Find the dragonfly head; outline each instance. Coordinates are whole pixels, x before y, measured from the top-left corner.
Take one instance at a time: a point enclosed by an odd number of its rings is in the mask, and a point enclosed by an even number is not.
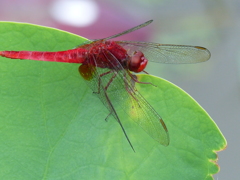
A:
[[[129,70],[134,72],[138,73],[144,70],[148,62],[148,61],[145,57],[143,53],[140,51],[135,51],[133,55],[132,57],[131,55],[128,66]]]

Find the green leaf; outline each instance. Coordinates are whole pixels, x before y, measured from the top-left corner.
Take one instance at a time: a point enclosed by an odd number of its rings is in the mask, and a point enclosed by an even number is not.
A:
[[[156,142],[130,119],[123,120],[124,127],[136,151],[135,154],[131,149],[118,123],[111,117],[106,123],[104,119],[109,113],[97,97],[93,96],[91,91],[85,84],[78,73],[78,64],[17,60],[0,58],[0,160],[0,178],[5,180],[12,179],[24,180],[33,179],[126,179],[212,179],[211,175],[219,171],[218,166],[214,163],[217,159],[216,151],[219,151],[226,147],[226,141],[216,125],[209,116],[188,94],[169,82],[159,78],[148,75],[139,75],[139,81],[150,82],[158,87],[138,83],[137,87],[142,94],[162,117],[168,128],[170,137],[170,145],[165,147]],[[23,50],[56,51],[72,49],[87,39],[63,31],[29,24],[20,23],[0,22],[0,50]]]

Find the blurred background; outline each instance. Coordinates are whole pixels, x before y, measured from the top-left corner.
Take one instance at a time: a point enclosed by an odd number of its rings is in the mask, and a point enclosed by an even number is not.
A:
[[[218,163],[222,169],[215,177],[215,179],[239,179],[239,167],[240,162],[239,147],[240,142],[239,119],[240,115],[239,62],[240,55],[239,51],[240,29],[240,0],[194,0],[190,1],[184,0],[123,0],[119,1],[105,0],[0,0],[0,21],[9,21],[24,22],[53,27],[74,33],[89,39],[94,39],[103,38],[123,31],[151,19],[155,21],[150,25],[142,29],[118,38],[122,40],[126,40],[149,41],[167,44],[197,45],[206,47],[211,51],[212,57],[208,62],[197,64],[174,65],[149,63],[147,70],[149,73],[163,78],[179,86],[193,97],[206,110],[216,123],[228,141],[228,146],[226,150],[218,153],[219,160]]]

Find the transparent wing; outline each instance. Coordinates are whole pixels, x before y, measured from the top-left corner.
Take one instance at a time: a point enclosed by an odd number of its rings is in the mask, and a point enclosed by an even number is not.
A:
[[[167,146],[169,143],[169,138],[168,131],[161,117],[137,90],[134,86],[134,83],[132,79],[127,70],[125,70],[117,60],[110,52],[104,51],[104,55],[112,65],[113,69],[103,68],[94,68],[90,71],[94,71],[90,80],[86,80],[87,83],[91,88],[94,92],[98,92],[97,94],[99,98],[108,109],[111,115],[118,121],[131,145],[130,139],[129,140],[120,120],[118,113],[122,111],[126,114],[144,130],[155,140],[163,145]],[[96,62],[94,66],[98,66],[98,61],[102,61],[96,57],[94,60]],[[101,54],[99,57],[103,57]]]
[[[154,21],[152,20],[150,20],[144,23],[134,27],[122,32],[111,36],[106,38],[103,39],[106,40],[107,40],[121,36],[125,34],[127,34],[131,32],[135,31],[148,25]]]
[[[133,98],[129,98],[128,101],[132,106],[130,110],[130,117],[144,130],[155,140],[161,144],[165,146],[169,146],[169,136],[167,128],[162,118],[146,100],[140,93],[140,92],[135,89],[133,93],[131,94],[135,97]]]
[[[179,64],[186,63],[197,63],[207,61],[210,57],[211,55],[208,49],[198,46],[180,45],[162,44],[145,42],[123,41],[117,41],[117,43],[124,47],[127,51],[130,56],[136,51],[141,51],[149,61],[151,61],[161,63],[175,63]]]
[[[169,143],[169,137],[167,128],[161,117],[147,101],[135,87],[132,79],[126,70],[122,68],[117,68],[113,70],[118,73],[117,74],[112,84],[115,86],[114,84],[118,84],[116,86],[117,90],[115,89],[110,89],[110,92],[114,94],[110,97],[112,97],[112,100],[117,102],[121,101],[121,107],[119,108],[123,109],[126,114],[145,131],[155,140],[166,147]],[[116,91],[119,91],[119,93],[115,94]],[[116,67],[120,67],[122,66],[118,66]],[[118,85],[121,84],[120,86]]]
[[[100,39],[89,40],[85,39],[87,40],[83,43],[75,47],[76,48],[80,47],[85,48],[84,45],[87,45],[93,43],[91,42],[103,41],[107,41],[107,40],[115,38],[123,35],[126,34],[130,33],[146,26],[153,22],[153,20],[148,20],[150,21],[146,21],[146,22],[141,24],[129,29],[117,34],[104,38]]]

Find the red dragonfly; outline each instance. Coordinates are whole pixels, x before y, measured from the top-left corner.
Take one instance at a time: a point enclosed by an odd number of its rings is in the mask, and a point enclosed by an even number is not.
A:
[[[91,41],[89,40],[74,49],[64,51],[54,52],[24,51],[0,51],[0,56],[15,59],[24,59],[46,61],[50,61],[70,63],[81,63],[79,70],[80,74],[91,89],[99,98],[109,111],[109,114],[106,119],[111,115],[117,120],[128,142],[133,150],[134,151],[133,145],[128,137],[120,119],[119,115],[121,111],[128,115],[148,134],[156,141],[165,146],[169,146],[169,136],[167,128],[162,118],[155,110],[145,99],[135,87],[135,83],[148,84],[152,84],[147,82],[139,82],[136,75],[132,73],[146,72],[144,70],[149,60],[154,62],[163,63],[196,63],[205,61],[210,58],[210,53],[206,48],[197,46],[176,45],[129,41],[111,41],[110,39],[135,31],[150,24],[154,20],[149,20],[149,21],[118,34],[105,38]]]

